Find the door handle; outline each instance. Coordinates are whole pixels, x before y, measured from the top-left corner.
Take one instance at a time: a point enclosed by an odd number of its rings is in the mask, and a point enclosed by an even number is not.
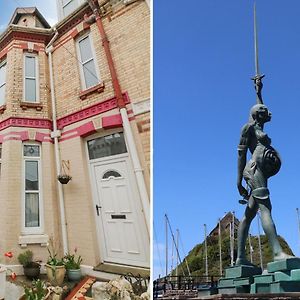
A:
[[[101,206],[96,205],[96,208],[97,216],[99,216],[99,209],[101,209]]]

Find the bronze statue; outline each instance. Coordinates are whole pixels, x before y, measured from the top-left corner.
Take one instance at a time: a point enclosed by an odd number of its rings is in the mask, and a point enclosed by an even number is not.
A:
[[[255,66],[256,74],[253,78],[257,97],[256,100],[257,104],[252,107],[250,113],[250,120],[242,129],[238,151],[238,169],[237,186],[240,194],[244,199],[239,202],[243,204],[247,202],[247,205],[244,216],[241,221],[238,230],[238,249],[236,265],[252,265],[246,258],[245,251],[245,245],[249,230],[250,224],[259,209],[261,213],[261,220],[264,231],[268,238],[273,252],[274,260],[279,260],[291,257],[291,256],[283,252],[282,248],[279,243],[275,226],[271,214],[272,207],[269,194],[268,183],[268,179],[279,171],[281,166],[281,160],[279,154],[271,145],[271,140],[264,131],[264,125],[271,120],[271,113],[263,103],[261,91],[263,86],[262,81],[264,75],[259,74],[257,32],[256,25],[256,9],[254,5],[254,30],[255,52]],[[243,177],[250,189],[250,193],[243,187],[242,182]],[[247,149],[251,152],[252,157],[247,163]]]
[[[250,114],[252,121],[243,126],[241,134],[240,141],[238,148],[238,173],[237,184],[239,192],[248,201],[244,216],[241,221],[238,230],[238,251],[236,265],[249,265],[250,263],[246,260],[245,251],[245,245],[251,221],[256,215],[259,208],[260,210],[263,229],[269,240],[274,256],[274,260],[278,260],[290,257],[292,257],[283,252],[278,240],[275,225],[272,218],[271,213],[272,206],[270,200],[268,186],[267,182],[269,178],[277,173],[281,166],[281,162],[279,154],[271,145],[271,140],[264,131],[264,123],[271,121],[271,113],[265,105],[261,104],[256,104],[251,109]],[[243,177],[250,188],[250,195],[242,185]],[[253,157],[246,163],[248,148]]]

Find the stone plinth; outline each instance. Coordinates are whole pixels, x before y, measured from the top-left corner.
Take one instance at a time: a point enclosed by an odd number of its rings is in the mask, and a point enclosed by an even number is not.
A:
[[[257,275],[261,274],[262,272],[261,268],[256,267],[252,266],[244,265],[240,265],[242,266],[236,266],[230,267],[225,269],[225,278],[242,278]]]
[[[254,266],[243,265],[237,266],[229,267],[225,269],[225,278],[219,279],[218,286],[218,294],[229,294],[246,293],[250,293],[250,286],[253,282],[253,276],[256,275],[261,274],[261,269]]]
[[[275,294],[267,293],[247,294],[241,293],[239,294],[218,294],[206,297],[200,297],[192,299],[194,300],[224,300],[222,299],[231,300],[259,300],[263,299],[290,300],[299,300],[300,298],[300,293],[277,293]]]
[[[272,273],[278,271],[289,271],[295,269],[300,269],[300,258],[296,258],[290,258],[278,261],[268,263],[267,265],[267,269],[269,273]]]

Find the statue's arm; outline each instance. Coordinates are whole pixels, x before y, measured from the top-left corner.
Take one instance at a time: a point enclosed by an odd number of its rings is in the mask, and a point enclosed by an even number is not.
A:
[[[243,172],[246,165],[248,145],[249,145],[249,134],[250,136],[249,130],[249,126],[247,123],[242,129],[240,140],[240,142],[238,146],[238,168],[237,185],[239,192],[241,196],[246,197],[248,196],[247,190],[242,186]]]

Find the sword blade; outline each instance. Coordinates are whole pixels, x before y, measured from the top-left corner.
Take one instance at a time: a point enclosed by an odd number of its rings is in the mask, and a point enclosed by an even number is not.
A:
[[[254,75],[260,75],[259,71],[259,67],[258,52],[258,42],[257,29],[256,12],[256,1],[254,4],[254,39],[255,55],[255,70],[256,74]]]

